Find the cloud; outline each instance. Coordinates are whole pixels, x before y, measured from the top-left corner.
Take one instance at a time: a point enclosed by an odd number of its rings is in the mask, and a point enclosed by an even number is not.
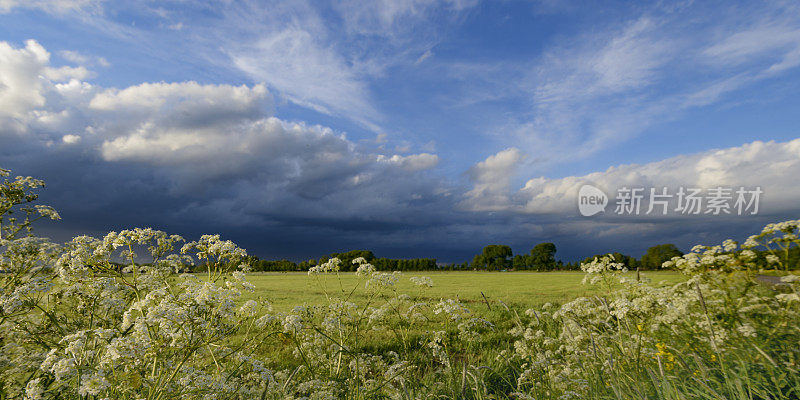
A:
[[[379,113],[372,106],[367,85],[339,54],[331,48],[322,45],[315,39],[315,35],[299,27],[293,27],[263,36],[252,45],[240,47],[229,51],[233,64],[257,81],[266,83],[298,104],[324,113],[345,116],[367,123],[380,119]]]
[[[110,63],[103,57],[101,57],[86,55],[76,51],[67,50],[63,50],[58,53],[62,58],[73,63],[83,65],[96,65],[102,67],[109,67]]]
[[[0,14],[4,13],[8,13],[15,8],[21,8],[38,9],[50,13],[58,14],[70,11],[85,10],[97,10],[105,0],[58,0],[54,1],[50,0],[0,0]]]
[[[534,102],[538,106],[580,101],[630,90],[637,90],[654,83],[658,69],[668,63],[673,55],[674,44],[669,40],[657,36],[657,23],[650,18],[642,17],[631,22],[618,32],[608,32],[605,37],[580,40],[578,44],[569,47],[552,49],[544,55],[543,60],[535,72],[537,83],[534,93]]]
[[[175,126],[184,126],[188,128],[195,126],[219,125],[234,122],[241,119],[253,118],[268,111],[271,100],[265,87],[259,84],[252,87],[225,85],[206,85],[191,81],[175,83],[145,83],[120,90],[116,89],[107,89],[96,94],[88,104],[89,109],[98,113],[123,114],[114,119],[113,125],[117,125],[121,122],[126,125],[141,125],[148,123],[158,125],[160,129]],[[125,121],[132,118],[131,122]],[[119,127],[114,128],[119,131]]]
[[[386,155],[373,148],[363,148],[327,127],[283,120],[271,115],[271,96],[264,85],[242,86],[203,84],[191,81],[171,83],[144,83],[119,89],[94,86],[80,79],[81,75],[50,66],[49,52],[36,42],[30,40],[23,49],[0,42],[2,84],[13,89],[4,93],[5,114],[0,114],[0,137],[11,131],[38,138],[19,147],[8,145],[2,150],[11,154],[16,150],[25,150],[25,159],[36,160],[46,153],[51,161],[81,154],[71,168],[76,171],[92,166],[114,170],[132,180],[150,180],[150,184],[140,184],[119,191],[160,192],[157,196],[166,204],[180,200],[191,202],[173,206],[173,216],[204,219],[209,215],[225,215],[228,219],[222,224],[239,225],[302,220],[304,224],[329,224],[333,220],[344,221],[351,217],[405,224],[403,215],[424,209],[431,214],[440,202],[449,202],[448,189],[424,174],[439,162],[436,154]],[[111,185],[120,175],[104,178],[99,174],[94,183]],[[50,71],[66,71],[59,76]]]
[[[524,157],[523,153],[517,148],[508,148],[491,156],[470,168],[469,175],[474,187],[466,195],[466,199],[462,203],[463,208],[473,211],[497,211],[507,209],[510,205],[509,191],[512,177]]]
[[[433,51],[430,49],[428,49],[414,61],[414,65],[418,65],[422,63],[426,60],[434,55]]]
[[[39,126],[45,128],[68,117],[63,109],[55,110],[45,104],[61,91],[68,92],[80,81],[91,74],[83,67],[54,67],[50,65],[50,53],[36,41],[28,40],[23,48],[16,48],[5,42],[0,42],[0,136],[11,134],[26,134],[31,126]]]
[[[385,77],[390,69],[418,64],[433,55],[430,50],[441,38],[438,31],[464,11],[478,4],[477,0],[404,0],[369,2],[334,2],[328,13],[305,2],[274,1],[268,11],[249,5],[235,5],[226,8],[222,24],[213,25],[228,27],[224,32],[214,31],[213,36],[220,37],[224,48],[233,65],[257,82],[264,82],[277,94],[296,104],[319,112],[352,120],[373,131],[381,133],[387,116],[377,106],[373,84]]]
[[[742,31],[735,32],[707,48],[703,52],[710,62],[722,64],[741,64],[753,60],[753,57],[773,54],[776,51],[786,51],[791,52],[799,47],[800,35],[800,29],[792,24],[766,20],[753,25]]]
[[[365,2],[350,0],[333,3],[345,21],[346,28],[351,32],[363,35],[377,35],[385,37],[394,37],[401,31],[412,29],[412,22],[424,21],[433,10],[444,9],[453,12],[457,12],[474,7],[478,4],[478,0],[382,0]]]
[[[532,108],[532,115],[511,130],[533,156],[550,163],[558,163],[550,155],[560,153],[554,149],[576,152],[575,157],[585,157],[613,144],[618,143],[639,132],[652,122],[652,116],[660,112],[652,107],[652,87],[665,79],[662,72],[676,57],[679,49],[677,40],[663,35],[661,31],[662,23],[651,17],[640,17],[619,28],[603,33],[580,38],[571,43],[547,50],[531,75],[524,80],[528,86]]]
[[[507,207],[510,211],[535,214],[576,214],[578,188],[585,184],[597,186],[613,197],[618,189],[636,187],[659,189],[667,186],[674,195],[678,187],[712,188],[720,186],[736,188],[743,187],[752,188],[761,187],[764,193],[760,212],[770,214],[796,210],[796,200],[800,191],[794,183],[800,171],[800,138],[789,142],[754,142],[737,147],[715,150],[689,155],[682,155],[651,163],[613,166],[605,171],[556,179],[538,178],[529,180],[521,190],[515,194],[516,203]]]
[[[480,92],[474,97],[496,99],[498,93],[505,94],[499,100],[522,103],[520,109],[510,118],[504,113],[496,123],[484,128],[504,145],[508,145],[509,138],[536,161],[535,168],[546,169],[556,165],[596,156],[602,151],[624,143],[655,126],[675,120],[697,108],[738,102],[735,93],[781,77],[800,66],[800,8],[790,3],[778,2],[765,7],[724,7],[712,17],[706,17],[704,6],[697,3],[676,9],[648,7],[620,22],[598,23],[572,36],[564,36],[545,44],[543,52],[520,68],[520,64],[506,65],[500,60],[488,67],[460,70],[470,76],[463,81],[487,83],[486,93]],[[486,76],[498,74],[506,77],[505,83]],[[569,159],[553,155],[571,153]]]
[[[438,165],[439,159],[437,155],[428,153],[421,153],[419,154],[414,154],[406,156],[394,155],[391,157],[387,157],[383,155],[378,155],[378,161],[397,165],[406,170],[411,171],[418,171],[430,169]]]
[[[797,21],[797,16],[800,12],[797,7],[793,7],[778,15],[769,15],[758,18],[744,26],[737,26],[735,31],[727,31],[723,37],[702,51],[702,56],[707,64],[723,68],[739,68],[750,72],[753,81],[773,76],[800,65],[800,25]]]
[[[181,58],[187,61],[180,66],[202,63],[226,70],[226,75],[249,79],[252,83],[264,83],[277,98],[325,114],[352,121],[378,134],[386,130],[386,110],[380,109],[382,91],[376,91],[376,84],[387,78],[388,71],[413,65],[418,58],[442,39],[442,33],[466,11],[479,3],[475,0],[420,0],[368,2],[335,2],[329,6],[306,1],[274,0],[263,2],[225,2],[211,6],[202,2],[167,1],[154,5],[137,5],[85,1],[64,2],[63,8],[87,11],[66,15],[79,18],[81,23],[96,32],[102,32],[125,45],[144,50],[156,62],[174,59],[175,51],[164,49],[179,45]],[[68,51],[62,54],[63,58],[87,67],[108,65],[108,60]],[[8,9],[26,6],[21,2],[6,0]],[[161,36],[168,29],[178,29],[168,38]],[[140,20],[152,21],[157,20],[154,24],[130,24]],[[47,2],[34,2],[40,8]]]
[[[653,22],[648,18],[640,18],[622,32],[619,36],[615,37],[590,60],[589,64],[597,77],[595,84],[603,90],[611,92],[616,92],[627,89],[638,89],[653,83],[657,69],[669,61],[672,44],[667,40],[654,40],[649,36],[653,29]]]
[[[81,138],[81,137],[77,135],[67,134],[62,137],[62,141],[67,144],[74,144],[79,142]]]
[[[49,60],[49,55],[44,48],[34,41],[27,41],[24,48],[16,49],[6,42],[0,42],[0,67],[2,71],[0,75],[0,98],[0,121],[4,120],[6,128],[12,127],[19,131],[21,125],[29,118],[28,114],[32,110],[43,105],[45,101],[42,91],[42,84],[39,79],[38,73]]]
[[[166,2],[158,8],[147,5],[137,7],[94,0],[78,0],[51,2],[34,0],[30,1],[0,0],[0,13],[19,8],[33,8],[60,14],[70,11],[78,11],[81,22],[94,29],[108,34],[133,46],[143,42],[164,40],[151,32],[116,18],[115,13],[150,19],[155,16],[166,21],[161,23],[167,29],[180,31],[182,47],[193,48],[197,58],[245,74],[256,83],[264,83],[276,94],[303,107],[355,121],[376,132],[382,116],[374,107],[368,86],[369,69],[380,63],[359,56],[342,54],[341,45],[330,38],[328,23],[319,16],[316,9],[304,2],[277,0],[269,3],[241,2],[227,4],[212,8],[203,3]],[[68,50],[59,53],[65,60],[85,66],[108,66],[108,60]],[[156,57],[169,58],[174,54],[157,54]],[[162,51],[157,47],[150,47],[148,51]],[[213,23],[206,23],[209,17],[213,19]],[[108,10],[100,12],[108,4]],[[173,21],[182,18],[187,21]]]
[[[102,158],[108,161],[135,161],[149,165],[170,167],[181,181],[201,182],[220,177],[234,177],[238,179],[249,179],[258,175],[262,180],[270,182],[284,182],[301,181],[328,168],[331,175],[346,171],[354,175],[366,157],[351,150],[351,143],[326,128],[287,123],[274,117],[269,117],[251,121],[244,121],[228,127],[209,126],[189,128],[180,127],[160,128],[152,124],[146,124],[137,130],[111,140],[104,141],[101,147]]]

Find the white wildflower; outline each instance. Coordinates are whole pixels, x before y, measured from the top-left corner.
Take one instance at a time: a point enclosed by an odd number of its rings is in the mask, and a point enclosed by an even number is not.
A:
[[[411,277],[410,280],[411,282],[420,287],[433,287],[433,282],[431,278],[426,276],[421,276],[419,277]]]
[[[258,303],[253,300],[248,300],[240,307],[239,311],[240,315],[247,318],[255,316],[258,307]]]
[[[283,331],[289,333],[293,333],[299,331],[303,329],[303,320],[301,316],[293,314],[290,314],[285,317],[283,321]]]
[[[757,336],[755,328],[748,324],[744,324],[742,325],[737,327],[737,329],[743,336],[748,337],[753,337]]]
[[[447,316],[453,320],[459,320],[465,316],[465,315],[470,313],[470,310],[462,305],[459,301],[451,299],[442,300],[434,307],[433,312],[438,315],[443,314]]]
[[[768,264],[777,264],[780,262],[780,258],[777,256],[770,254],[765,257]]]
[[[110,386],[110,384],[103,374],[97,373],[91,375],[87,374],[82,375],[81,380],[81,384],[77,392],[82,396],[86,396],[88,395],[95,396]]]
[[[362,277],[368,277],[372,275],[376,270],[374,266],[370,264],[366,263],[367,264],[362,264],[358,267],[356,271],[356,275]]]
[[[749,261],[756,259],[756,254],[754,251],[747,249],[749,250],[744,250],[741,252],[741,256],[744,260]]]
[[[398,280],[401,274],[398,270],[390,273],[384,272],[374,272],[370,278],[366,283],[366,288],[373,287],[382,288],[393,287]]]
[[[800,275],[795,275],[792,274],[781,277],[781,282],[787,283],[800,282]]]
[[[797,295],[799,294],[793,293],[782,293],[775,296],[775,298],[779,301],[787,303],[794,302],[800,302],[800,296]]]
[[[44,388],[42,386],[40,382],[40,377],[35,379],[31,380],[27,383],[25,390],[25,400],[39,400],[43,399],[44,392]]]
[[[36,212],[44,217],[48,218],[52,220],[60,220],[61,218],[56,210],[49,206],[41,205],[35,205]]]

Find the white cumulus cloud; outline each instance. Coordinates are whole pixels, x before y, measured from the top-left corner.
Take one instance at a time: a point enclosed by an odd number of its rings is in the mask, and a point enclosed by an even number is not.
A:
[[[462,205],[467,209],[474,211],[495,211],[508,209],[511,205],[509,194],[511,181],[524,155],[518,148],[508,148],[493,155],[473,166],[469,171],[470,177],[474,185],[472,189],[466,193],[466,198]]]
[[[600,188],[612,197],[623,187],[661,188],[668,187],[674,195],[676,187],[690,187],[706,189],[718,187],[749,188],[761,187],[764,193],[761,212],[777,212],[795,209],[800,195],[800,188],[795,184],[800,173],[800,139],[787,142],[767,142],[757,141],[741,146],[688,155],[682,155],[646,164],[634,164],[614,166],[605,171],[579,176],[572,176],[558,179],[538,178],[529,180],[515,196],[517,202],[507,208],[518,212],[542,214],[555,213],[576,213],[577,192],[583,184],[591,184]]]
[[[380,161],[392,164],[398,165],[404,169],[411,171],[426,170],[435,167],[439,161],[438,155],[427,153],[421,153],[419,154],[414,154],[405,156],[395,155],[388,157],[381,155],[378,156],[378,161]]]

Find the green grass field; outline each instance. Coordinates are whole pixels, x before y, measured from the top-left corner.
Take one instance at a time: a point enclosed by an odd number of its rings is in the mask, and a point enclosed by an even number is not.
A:
[[[422,271],[403,273],[396,286],[397,294],[404,293],[433,300],[443,298],[457,298],[476,311],[481,308],[486,308],[486,302],[481,293],[485,296],[491,306],[501,306],[499,302],[503,302],[510,307],[523,309],[548,302],[561,304],[574,298],[594,294],[592,286],[580,284],[585,274],[581,272],[453,272]],[[242,300],[260,298],[270,301],[276,311],[287,311],[298,305],[317,305],[326,304],[325,291],[340,298],[343,290],[349,292],[355,286],[365,284],[353,273],[340,273],[341,285],[335,275],[330,274],[317,277],[301,273],[275,273],[254,273],[248,275],[248,280],[256,286],[255,294],[246,293]],[[653,283],[676,283],[683,279],[679,273],[663,271],[641,271],[641,278],[651,279]],[[410,282],[409,278],[414,276],[427,276],[432,278],[434,286],[430,288],[420,289]],[[350,299],[357,303],[364,298],[357,295]],[[629,273],[629,277],[635,277],[635,273]]]

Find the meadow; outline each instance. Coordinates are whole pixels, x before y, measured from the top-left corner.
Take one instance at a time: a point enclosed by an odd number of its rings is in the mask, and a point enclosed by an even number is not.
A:
[[[524,310],[547,303],[562,304],[579,297],[597,294],[598,288],[580,284],[585,274],[581,272],[542,272],[423,271],[402,273],[404,278],[397,281],[395,290],[400,293],[419,293],[419,288],[408,278],[415,277],[431,277],[433,286],[425,290],[421,297],[429,301],[450,298],[457,299],[478,309],[498,308],[505,304],[512,308]],[[268,300],[275,311],[288,311],[298,305],[313,305],[328,304],[324,288],[335,292],[340,286],[337,277],[314,278],[303,272],[263,272],[248,274],[248,280],[256,286],[254,292],[243,294],[241,301],[261,298]],[[640,277],[661,285],[674,284],[685,279],[680,273],[673,271],[642,271]],[[356,273],[340,273],[339,277],[343,287],[350,288],[362,283]],[[368,298],[364,293],[356,292],[351,301],[362,304]],[[635,280],[636,272],[629,272],[625,276]]]

